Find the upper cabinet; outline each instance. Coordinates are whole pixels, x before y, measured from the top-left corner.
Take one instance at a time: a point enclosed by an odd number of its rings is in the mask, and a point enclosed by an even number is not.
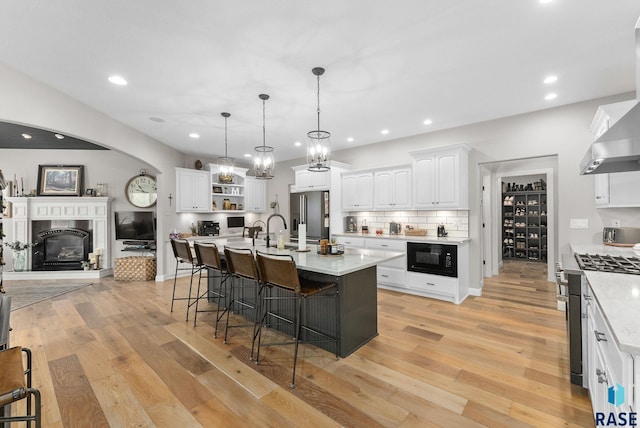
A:
[[[209,192],[212,202],[211,210],[221,212],[231,212],[244,211],[245,207],[245,192],[246,168],[234,167],[231,181],[221,182],[219,178],[219,168],[217,164],[208,164],[207,168],[209,171],[211,182],[211,188]]]
[[[417,151],[410,153],[413,158],[413,207],[417,209],[468,209],[468,154],[469,148],[465,145],[457,145]]]
[[[267,182],[263,179],[258,179],[251,177],[246,177],[245,182],[245,211],[250,212],[266,212],[267,208],[266,195],[266,188]]]
[[[411,166],[406,166],[376,171],[374,175],[374,210],[412,209],[412,196],[411,191],[412,183]]]
[[[306,165],[293,167],[295,174],[295,184],[291,186],[291,192],[301,192],[319,190],[330,190],[331,182],[331,178],[330,171],[320,172],[313,172],[308,170]]]
[[[176,212],[207,212],[211,211],[210,181],[210,175],[208,171],[203,171],[192,169],[176,168],[176,191],[177,197],[176,208]]]
[[[342,173],[342,201],[341,205],[343,211],[347,211],[368,210],[373,209],[373,172],[355,172],[353,173]]]

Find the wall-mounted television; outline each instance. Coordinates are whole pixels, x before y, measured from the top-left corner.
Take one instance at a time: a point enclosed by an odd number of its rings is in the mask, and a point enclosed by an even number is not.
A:
[[[155,241],[156,229],[155,224],[154,211],[115,211],[115,230],[116,240],[147,241]]]

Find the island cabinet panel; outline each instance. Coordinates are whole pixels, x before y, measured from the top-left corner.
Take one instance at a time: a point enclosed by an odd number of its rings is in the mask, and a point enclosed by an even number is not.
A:
[[[337,282],[339,294],[336,307],[336,301],[333,297],[321,298],[315,297],[305,301],[303,325],[334,337],[337,333],[340,339],[338,356],[346,357],[364,345],[377,335],[377,298],[376,267],[373,266],[340,276],[335,276],[314,272],[300,270],[299,273],[302,277],[321,282]],[[295,311],[294,299],[271,301],[271,311],[284,318],[292,319]],[[220,278],[215,271],[210,271],[208,281],[209,291],[218,290]],[[242,288],[244,294],[234,298],[255,303],[255,295],[251,288]],[[293,335],[293,325],[281,322],[272,326],[288,335]],[[313,344],[332,353],[335,353],[335,344],[331,342],[317,342]],[[244,306],[239,314],[253,321],[255,316],[255,311]],[[302,336],[304,341],[311,341],[318,340],[318,336],[303,330]],[[287,292],[273,288],[271,292],[273,296],[286,296]],[[331,294],[334,290],[328,290],[323,294]],[[337,310],[338,317],[334,316]]]

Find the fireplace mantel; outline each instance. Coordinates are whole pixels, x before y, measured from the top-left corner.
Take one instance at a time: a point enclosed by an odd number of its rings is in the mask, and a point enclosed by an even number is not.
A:
[[[12,231],[13,241],[33,242],[31,222],[35,220],[88,220],[93,222],[93,249],[102,248],[102,256],[100,265],[105,268],[94,271],[44,271],[32,272],[30,255],[27,262],[28,270],[23,272],[4,271],[4,278],[8,280],[13,279],[53,279],[96,278],[111,275],[112,271],[110,257],[109,221],[109,197],[13,197],[7,199],[12,205],[12,217],[5,220]]]

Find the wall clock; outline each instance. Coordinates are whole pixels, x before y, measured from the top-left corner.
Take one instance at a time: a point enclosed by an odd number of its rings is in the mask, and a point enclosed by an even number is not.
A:
[[[128,201],[133,205],[140,208],[148,208],[154,206],[157,201],[157,183],[155,177],[147,174],[145,170],[141,170],[140,174],[131,178],[126,185],[125,192]]]

